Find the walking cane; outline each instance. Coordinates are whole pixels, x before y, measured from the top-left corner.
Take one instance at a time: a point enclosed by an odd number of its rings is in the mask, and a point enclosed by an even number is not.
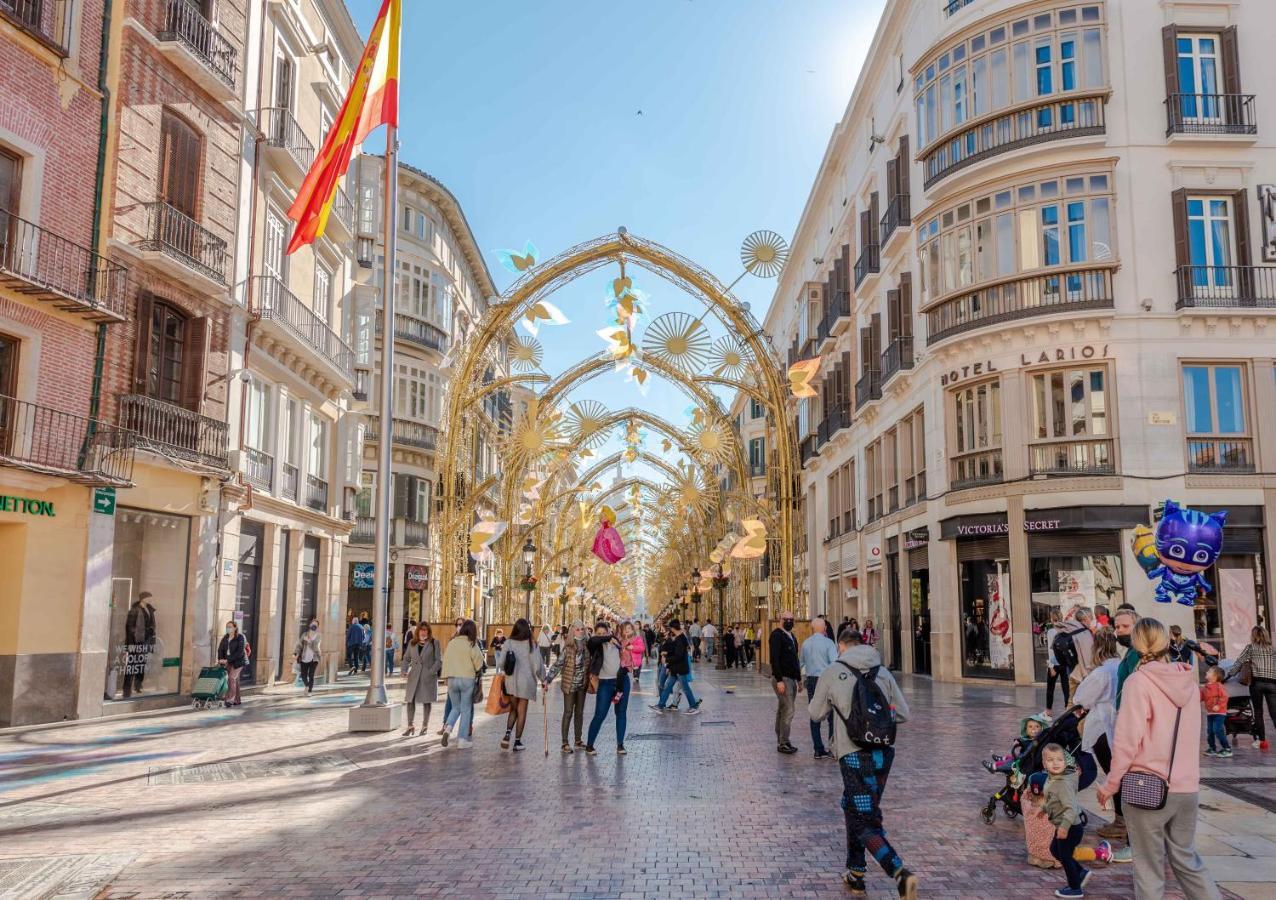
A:
[[[547,758],[549,754],[547,701],[548,687],[542,693],[543,714],[545,742],[545,757]]]

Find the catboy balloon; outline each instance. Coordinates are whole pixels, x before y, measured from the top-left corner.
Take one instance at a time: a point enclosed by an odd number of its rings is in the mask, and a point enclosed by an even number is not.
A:
[[[1141,526],[1135,529],[1133,547],[1136,558],[1150,579],[1160,579],[1154,593],[1155,601],[1165,603],[1174,601],[1189,606],[1194,605],[1198,591],[1209,592],[1213,586],[1200,574],[1216,561],[1222,550],[1224,525],[1228,512],[1205,513],[1180,506],[1171,500],[1166,500],[1162,516],[1154,529]]]

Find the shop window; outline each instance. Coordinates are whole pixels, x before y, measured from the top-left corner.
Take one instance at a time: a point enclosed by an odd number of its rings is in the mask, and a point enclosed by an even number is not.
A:
[[[1241,365],[1188,364],[1183,366],[1183,377],[1188,459],[1191,472],[1252,472],[1254,468],[1252,441],[1249,434],[1245,394],[1246,369]]]
[[[1078,605],[1092,610],[1101,603],[1111,612],[1125,601],[1120,550],[1120,532],[1098,534],[1075,534],[1051,536],[1052,547],[1030,546],[1032,619],[1035,679],[1045,681],[1047,672],[1048,654],[1045,637],[1053,612],[1059,612],[1061,618]],[[1084,552],[1090,548],[1097,552]]]
[[[178,693],[180,689],[183,629],[187,598],[187,568],[190,534],[190,519],[144,510],[120,507],[116,515],[112,576],[112,592],[108,662],[104,694],[109,701]]]
[[[1013,628],[1010,593],[1010,569],[1006,541],[987,542],[990,546],[982,547],[983,542],[959,542],[959,580],[962,622],[963,676],[974,677],[1014,678]]]

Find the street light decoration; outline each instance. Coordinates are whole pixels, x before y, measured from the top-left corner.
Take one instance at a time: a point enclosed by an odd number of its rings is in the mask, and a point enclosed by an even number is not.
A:
[[[515,333],[510,344],[509,355],[511,367],[520,372],[529,372],[540,368],[543,361],[543,345],[535,338]]]
[[[693,374],[701,371],[710,357],[711,339],[708,330],[699,319],[685,312],[671,312],[658,317],[645,330],[642,343],[643,351],[686,374]]]
[[[787,260],[789,252],[787,243],[783,237],[777,233],[769,230],[758,230],[747,236],[741,246],[741,262],[746,270],[757,277],[770,278],[777,276],[782,270]]]

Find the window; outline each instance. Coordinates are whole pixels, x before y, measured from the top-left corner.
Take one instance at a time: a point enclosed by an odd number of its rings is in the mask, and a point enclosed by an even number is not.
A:
[[[765,475],[766,469],[766,461],[765,438],[752,438],[749,443],[749,454],[751,475],[757,477]]]
[[[1195,471],[1252,471],[1254,460],[1249,436],[1246,404],[1246,371],[1243,366],[1232,364],[1184,364],[1183,369],[1185,415],[1190,470]]]
[[[409,206],[404,206],[402,213],[402,230],[410,232],[412,229],[413,215],[413,211]]]
[[[270,401],[269,387],[262,381],[254,377],[249,380],[246,386],[244,442],[246,447],[264,452],[269,454],[273,445],[271,430]]]
[[[1030,451],[1030,471],[1034,474],[1079,474],[1114,471],[1114,464],[1109,429],[1110,418],[1106,367],[1050,371],[1036,374],[1032,378],[1032,432]]]
[[[1188,222],[1189,256],[1194,286],[1218,288],[1231,288],[1231,268],[1235,261],[1232,234],[1232,211],[1230,198],[1217,196],[1193,196],[1188,198]]]
[[[317,263],[315,268],[314,279],[313,312],[324,323],[329,322],[331,314],[332,294],[331,290],[332,274],[330,270],[323,265]]]
[[[202,139],[194,127],[172,111],[164,109],[161,115],[161,127],[158,182],[160,193],[159,198],[178,212],[193,219],[198,217],[198,199],[202,152]],[[193,256],[198,256],[192,229],[175,224],[164,229],[165,233],[161,237],[167,243],[184,242],[178,247]]]
[[[22,158],[0,147],[0,239],[8,238],[10,230],[9,215],[21,215],[21,190]]]
[[[1001,445],[1003,440],[999,381],[992,381],[961,389],[953,393],[954,412],[953,425],[952,483],[954,488],[1001,481],[1003,476]]]
[[[883,480],[881,468],[882,454],[882,439],[880,438],[865,449],[866,492],[868,505],[867,522],[871,523],[885,515],[883,500]]]
[[[843,465],[842,469],[841,486],[843,494],[842,500],[843,522],[843,532],[849,532],[855,530],[857,526],[856,519],[856,500],[855,467],[854,460]]]
[[[1236,25],[1206,32],[1169,25],[1162,29],[1162,37],[1169,120],[1167,133],[1220,134],[1256,134],[1253,96],[1242,94]]]
[[[828,527],[826,535],[828,539],[835,538],[841,534],[841,512],[840,505],[842,501],[842,495],[840,483],[841,470],[839,469],[830,474],[827,479],[827,491]]]
[[[1247,192],[1219,193],[1183,190],[1174,191],[1172,200],[1179,282],[1180,305],[1235,305],[1255,296],[1254,272],[1249,268],[1251,264]]]
[[[326,481],[329,455],[328,443],[329,439],[329,421],[312,412],[309,421],[308,446],[308,473],[311,477]]]
[[[923,410],[920,408],[902,420],[898,428],[899,437],[898,441],[899,463],[903,490],[903,505],[908,506],[926,499],[924,432],[925,428]]]
[[[186,355],[187,316],[165,303],[157,302],[152,305],[146,388],[147,396],[175,404],[183,404]]]
[[[1220,72],[1219,43],[1217,35],[1189,34],[1178,36],[1176,43],[1178,86],[1181,95],[1178,101],[1178,109],[1184,120],[1193,121],[1220,121]]]
[[[764,411],[762,403],[756,399],[750,399],[750,419],[755,420],[764,417]]]

